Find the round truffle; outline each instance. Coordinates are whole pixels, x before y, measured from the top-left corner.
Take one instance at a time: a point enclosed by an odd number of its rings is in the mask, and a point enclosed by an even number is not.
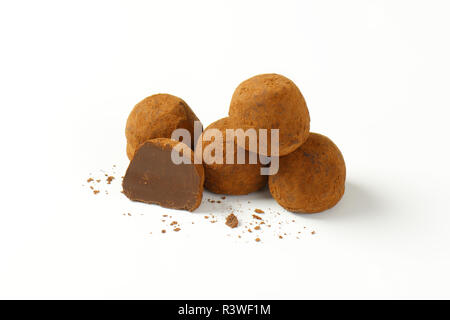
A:
[[[308,140],[299,148],[290,154],[279,158],[279,170],[277,174],[269,177],[269,188],[272,195],[281,206],[288,210],[293,212],[314,213],[323,211],[332,207],[342,198],[345,189],[346,169],[345,163],[342,155],[337,146],[328,138],[322,135],[314,133],[310,133]]]
[[[129,116],[126,123],[127,153],[129,159],[132,159],[136,150],[141,144],[147,140],[155,138],[171,138],[172,132],[176,129],[183,128],[188,130],[191,135],[191,146],[192,150],[194,146],[194,122],[199,121],[197,117],[185,101],[175,96],[168,94],[157,94],[148,97],[141,101],[134,107]]]
[[[261,175],[261,168],[263,167],[257,154],[252,154],[246,150],[237,146],[236,138],[227,140],[226,137],[226,129],[233,129],[228,118],[223,118],[214,122],[207,127],[201,136],[198,142],[195,153],[197,158],[202,156],[205,173],[205,188],[214,193],[220,194],[237,195],[241,195],[250,193],[259,190],[267,184],[267,175]],[[215,141],[215,136],[212,136],[210,140],[205,139],[205,135],[212,129],[216,129],[221,132],[222,142],[223,158],[222,163],[212,163],[215,156],[215,150],[209,153],[207,147]],[[234,158],[232,163],[227,163],[226,154],[227,150],[234,150]],[[245,155],[244,163],[238,163],[238,150]],[[250,163],[250,158],[256,159],[256,163]],[[202,148],[198,147],[202,142]]]
[[[271,142],[271,134],[270,129],[279,129],[279,156],[283,156],[289,154],[303,144],[308,137],[310,126],[310,119],[309,112],[304,97],[296,85],[289,79],[281,75],[275,74],[261,74],[253,77],[241,83],[236,89],[232,97],[229,110],[229,116],[236,128],[242,128],[243,130],[254,129],[257,131],[260,129],[267,129],[267,141],[266,145],[263,141],[258,141],[258,153],[265,155],[275,155]]]

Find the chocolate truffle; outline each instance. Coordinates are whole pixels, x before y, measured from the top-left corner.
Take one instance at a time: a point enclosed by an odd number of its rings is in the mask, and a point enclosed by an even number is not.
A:
[[[258,131],[258,129],[267,129],[267,146],[259,140],[258,145],[259,146],[258,153],[265,155],[274,155],[270,141],[270,129],[279,129],[279,156],[287,155],[296,149],[305,142],[309,134],[310,122],[309,112],[304,97],[296,85],[290,80],[282,75],[274,74],[261,74],[253,77],[241,83],[236,89],[232,97],[229,110],[229,116],[233,122],[233,126],[246,130],[252,128]]]
[[[191,135],[191,148],[194,148],[194,121],[199,121],[197,117],[184,100],[169,94],[156,94],[146,98],[137,104],[131,112],[126,123],[127,153],[129,159],[131,160],[138,146],[147,140],[155,138],[171,138],[172,133],[175,129],[182,128],[187,129]]]
[[[345,189],[346,167],[342,154],[335,144],[328,138],[322,135],[314,133],[310,133],[309,137],[305,143],[298,149],[286,156],[279,158],[279,170],[277,174],[269,177],[269,188],[272,195],[281,206],[288,210],[293,212],[314,213],[323,211],[332,207],[342,198]]]
[[[232,129],[228,118],[223,118],[209,125],[199,139],[196,151],[196,156],[199,157],[199,152],[203,152],[203,164],[205,172],[205,187],[212,192],[219,194],[240,195],[247,194],[259,190],[267,184],[267,175],[261,175],[261,170],[262,165],[257,154],[253,154],[257,161],[253,164],[250,163],[250,153],[244,149],[240,149],[245,155],[245,163],[241,164],[238,163],[238,148],[236,143],[236,139],[227,142],[226,135],[226,129]],[[211,129],[216,129],[221,132],[223,140],[223,163],[214,163],[208,164],[210,154],[204,150],[214,141],[214,136],[210,141],[206,141],[204,135]],[[227,148],[234,148],[234,158],[233,163],[226,163],[226,152]],[[202,148],[198,147],[200,143],[203,143]]]
[[[132,200],[153,204],[157,204],[164,207],[192,211],[196,209],[200,204],[202,199],[204,179],[204,170],[202,164],[194,164],[194,156],[193,151],[184,144],[180,142],[165,138],[158,138],[144,142],[137,150],[127,170],[123,180],[123,191],[126,196]],[[181,158],[187,161],[176,165],[172,160],[172,149],[177,150]],[[184,150],[182,153],[180,149]]]

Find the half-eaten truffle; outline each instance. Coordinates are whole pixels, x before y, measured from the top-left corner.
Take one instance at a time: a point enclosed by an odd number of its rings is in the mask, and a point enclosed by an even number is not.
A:
[[[180,142],[165,138],[159,138],[145,141],[137,150],[128,168],[123,181],[123,192],[129,199],[162,206],[168,208],[192,211],[196,209],[200,204],[202,199],[204,179],[204,170],[201,164],[194,164],[194,155],[191,149]],[[185,161],[177,165],[172,159],[172,150],[178,153],[181,159],[185,159]]]

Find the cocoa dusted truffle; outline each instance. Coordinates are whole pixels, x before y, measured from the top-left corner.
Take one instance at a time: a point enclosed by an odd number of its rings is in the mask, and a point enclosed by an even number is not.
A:
[[[128,158],[131,160],[138,146],[147,140],[155,138],[171,138],[172,132],[176,129],[183,128],[188,130],[191,135],[191,148],[194,149],[194,121],[199,121],[197,117],[184,100],[169,94],[156,94],[146,98],[137,104],[131,112],[128,118],[126,126],[127,150]]]
[[[240,195],[247,194],[259,190],[267,184],[267,175],[261,175],[261,171],[262,165],[257,154],[253,154],[256,163],[250,163],[250,152],[244,149],[240,149],[245,156],[245,163],[241,164],[238,163],[238,148],[235,139],[227,141],[226,136],[226,129],[233,129],[228,118],[223,118],[209,125],[199,139],[196,151],[196,156],[199,157],[199,152],[203,152],[203,164],[205,171],[205,187],[212,192],[219,194]],[[211,141],[206,141],[205,134],[214,129],[216,129],[221,132],[222,140],[223,159],[222,163],[207,163],[212,161],[208,152],[205,152],[207,147],[214,141],[215,137],[212,137]],[[230,163],[226,163],[226,149],[234,149],[234,160]],[[204,143],[200,149],[199,145],[200,143]]]
[[[310,118],[308,109],[306,103],[302,94],[296,85],[290,80],[282,75],[274,74],[261,74],[244,81],[237,87],[232,97],[229,110],[229,116],[235,127],[245,130],[252,128],[258,131],[258,129],[279,129],[279,156],[287,155],[296,149],[304,143],[308,137],[310,125]],[[266,155],[273,155],[270,140],[270,132],[267,133],[267,147],[260,140],[257,144],[263,149],[258,149],[258,153]]]
[[[123,180],[123,191],[126,196],[132,200],[153,204],[157,204],[164,207],[192,211],[196,209],[201,203],[203,193],[204,175],[204,170],[202,164],[194,164],[194,155],[192,150],[180,142],[165,138],[159,138],[145,141],[137,150],[127,170]],[[181,159],[185,159],[186,161],[176,165],[172,160],[172,150],[176,149]]]
[[[272,195],[281,206],[288,210],[293,212],[314,213],[323,211],[332,207],[342,198],[345,189],[346,167],[342,154],[335,144],[328,138],[322,135],[314,133],[310,133],[308,140],[298,149],[286,156],[279,158],[279,170],[277,174],[269,177],[269,188]]]

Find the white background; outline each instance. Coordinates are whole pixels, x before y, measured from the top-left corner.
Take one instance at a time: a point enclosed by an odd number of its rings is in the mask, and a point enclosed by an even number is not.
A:
[[[449,298],[450,275],[449,134],[450,80],[449,1],[43,1],[1,1],[0,6],[1,205],[0,214],[0,298],[309,298]],[[221,204],[204,202],[196,213],[180,212],[128,201],[120,192],[120,178],[127,166],[124,131],[127,115],[138,101],[154,93],[165,92],[184,98],[205,125],[226,115],[233,90],[242,81],[254,75],[269,72],[280,73],[295,81],[305,96],[311,115],[311,130],[329,136],[340,148],[347,162],[347,190],[341,202],[331,210],[310,216],[285,212],[265,190],[245,197],[229,197]],[[262,242],[255,242],[256,233],[243,233],[244,226],[231,230],[223,224],[226,215],[234,209],[243,224],[250,222],[253,208],[265,209],[265,219],[274,223],[273,229],[264,228],[259,234]],[[86,184],[86,178],[114,172],[117,178],[110,186],[100,182],[101,193],[95,196]],[[169,214],[182,225],[178,234],[161,221],[163,214]],[[202,216],[214,213],[218,222],[212,225]],[[276,219],[290,222],[275,228]],[[203,198],[220,199],[207,192]],[[288,233],[284,239],[278,239],[278,233]]]

